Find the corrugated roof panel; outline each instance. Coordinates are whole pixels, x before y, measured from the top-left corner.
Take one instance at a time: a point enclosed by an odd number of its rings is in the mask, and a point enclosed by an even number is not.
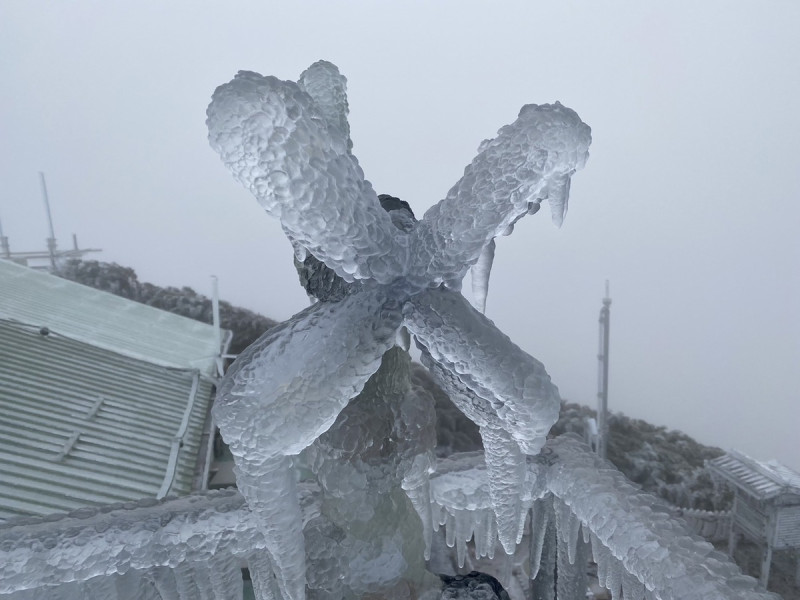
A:
[[[208,406],[212,396],[212,384],[192,369],[172,368],[146,362],[56,333],[44,336],[36,328],[0,319],[0,520],[22,514],[48,514],[88,505],[136,499],[157,494],[165,478],[173,441],[182,423],[194,384],[196,391],[170,493],[189,493]]]
[[[791,493],[800,494],[800,475],[780,464],[773,461],[767,462],[761,462],[737,451],[732,451],[727,454],[712,460],[708,463],[711,468],[734,484],[755,497],[764,500],[774,497],[782,493]]]
[[[219,354],[214,330],[212,326],[72,282],[0,259],[0,318],[27,324],[37,328],[44,327],[65,336],[132,357],[164,365],[199,369],[205,373],[213,373],[215,366],[214,358]]]

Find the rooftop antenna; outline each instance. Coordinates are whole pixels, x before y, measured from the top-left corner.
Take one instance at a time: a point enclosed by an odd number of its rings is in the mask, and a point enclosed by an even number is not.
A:
[[[597,410],[598,424],[598,434],[597,453],[602,458],[607,458],[608,428],[608,391],[609,357],[610,315],[610,308],[611,302],[609,280],[605,281],[605,295],[599,318],[598,385],[598,406]]]
[[[40,171],[39,174],[43,197],[45,205],[49,228],[50,237],[47,240],[47,244],[52,270],[56,271],[56,242],[50,206],[45,177],[44,173]]]
[[[0,220],[0,255],[2,258],[11,259],[10,248],[8,238],[3,234],[2,223]]]

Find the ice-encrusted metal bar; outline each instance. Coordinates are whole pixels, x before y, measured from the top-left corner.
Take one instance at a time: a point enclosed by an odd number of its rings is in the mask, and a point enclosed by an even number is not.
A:
[[[709,543],[693,533],[684,521],[675,517],[671,507],[631,483],[612,465],[599,457],[580,439],[571,434],[548,440],[541,454],[530,461],[526,488],[519,491],[523,505],[530,506],[551,494],[554,499],[557,530],[570,553],[574,555],[579,526],[587,530],[595,548],[594,558],[603,577],[600,582],[615,591],[627,586],[628,596],[645,597],[648,593],[664,600],[707,600],[711,598],[730,600],[777,600],[777,596],[759,589],[756,579],[743,574],[735,563]],[[488,484],[480,457],[467,453],[460,461],[457,455],[440,462],[431,483],[434,516],[446,512],[447,528],[454,524],[454,517],[465,511],[485,511],[490,506]],[[476,541],[482,533],[475,530]]]
[[[0,525],[0,594],[111,575],[161,566],[172,566],[186,562],[204,562],[223,555],[241,556],[265,548],[264,538],[256,526],[256,522],[239,491],[228,489],[157,501],[153,499],[89,509],[43,518],[21,519]],[[305,484],[298,487],[299,497],[305,521],[314,515],[314,488]]]

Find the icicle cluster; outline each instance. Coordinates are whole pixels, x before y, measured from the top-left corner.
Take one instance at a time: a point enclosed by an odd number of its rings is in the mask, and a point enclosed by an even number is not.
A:
[[[606,461],[599,458],[580,439],[567,435],[548,441],[542,453],[528,465],[529,474],[524,485],[518,489],[519,501],[529,515],[531,576],[539,598],[582,597],[586,584],[586,567],[589,551],[597,564],[599,583],[611,591],[612,598],[630,600],[710,600],[777,600],[777,596],[757,589],[757,580],[743,574],[727,555],[717,552],[710,543],[692,534],[686,524],[672,515],[669,507],[653,496],[643,492]],[[472,537],[478,555],[492,555],[482,539],[492,531],[492,523],[483,523],[491,505],[487,475],[479,456],[466,453],[441,462],[431,482],[434,523],[446,526],[447,545],[456,544],[460,566],[468,543]],[[554,565],[559,575],[557,585],[552,578]]]

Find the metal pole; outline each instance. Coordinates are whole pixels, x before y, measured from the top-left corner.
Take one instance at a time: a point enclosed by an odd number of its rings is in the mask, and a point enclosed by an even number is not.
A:
[[[8,239],[3,233],[2,222],[0,222],[0,251],[5,259],[10,259],[10,247]]]
[[[212,285],[212,324],[214,328],[216,351],[219,353],[218,358],[218,370],[220,375],[222,375],[222,344],[220,324],[219,304],[218,281],[218,277],[211,275]]]
[[[41,187],[46,210],[49,228],[50,236],[47,240],[47,245],[50,256],[51,267],[55,272],[56,268],[55,254],[56,250],[56,241],[54,231],[53,223],[44,172],[39,172]]]
[[[610,307],[611,303],[608,280],[606,283],[606,292],[599,318],[600,329],[599,334],[599,351],[598,358],[599,362],[598,383],[598,455],[602,458],[607,458],[608,424],[607,416],[608,410],[608,391],[609,357],[610,317]]]

